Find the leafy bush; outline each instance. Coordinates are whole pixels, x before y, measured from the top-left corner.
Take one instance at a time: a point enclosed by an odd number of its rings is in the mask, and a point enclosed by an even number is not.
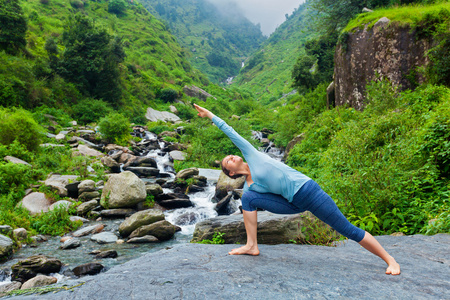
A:
[[[61,235],[69,231],[76,229],[82,225],[82,221],[72,222],[69,218],[69,214],[67,210],[64,206],[57,206],[51,211],[42,214],[35,217],[31,222],[31,227],[41,234],[45,234],[54,236]]]
[[[99,119],[105,117],[109,113],[113,111],[109,104],[101,100],[87,98],[79,102],[72,108],[73,112],[72,114],[75,119],[82,124],[87,124],[93,122],[98,122]]]
[[[173,102],[177,99],[178,95],[177,91],[174,90],[170,88],[163,88],[159,93],[159,98],[165,102]]]
[[[70,126],[70,123],[71,119],[66,110],[60,109],[53,107],[49,107],[45,105],[35,108],[33,114],[33,116],[36,121],[41,125],[55,125],[50,121],[51,119],[47,116],[50,115],[56,118],[53,120],[58,123],[59,126],[65,127]]]
[[[130,137],[130,124],[127,118],[122,115],[123,114],[113,112],[109,114],[105,117],[100,120],[99,125],[99,129],[101,133],[108,141],[119,144],[125,145]]]
[[[147,125],[148,130],[153,133],[157,135],[165,131],[169,131],[173,130],[167,124],[167,123],[160,121],[157,122],[149,122]]]
[[[29,186],[32,181],[32,173],[31,166],[21,164],[8,163],[4,164],[0,164],[0,194],[7,194],[13,190],[23,190],[29,187]]]
[[[44,131],[42,127],[37,124],[30,112],[22,109],[4,109],[0,108],[0,144],[6,145],[10,145],[16,140],[27,148],[28,151],[36,151],[39,147],[41,140],[41,136]]]
[[[195,115],[196,117],[196,110],[190,106],[183,104],[179,103],[175,103],[174,105],[177,109],[178,110],[178,114],[177,114],[181,119],[186,120],[192,119]]]

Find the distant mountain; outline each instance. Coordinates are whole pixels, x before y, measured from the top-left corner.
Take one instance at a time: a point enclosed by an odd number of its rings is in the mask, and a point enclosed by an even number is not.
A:
[[[173,34],[177,37],[179,43],[191,52],[190,61],[193,66],[207,75],[211,81],[218,83],[223,81],[232,76],[236,76],[241,68],[242,62],[256,50],[266,38],[262,34],[259,25],[252,24],[239,10],[235,5],[225,4],[219,7],[212,4],[205,0],[141,0],[142,4],[151,12],[165,21]]]
[[[264,103],[268,103],[273,101],[292,91],[292,69],[299,55],[305,53],[304,46],[306,41],[318,35],[313,31],[312,26],[314,12],[308,9],[307,4],[302,4],[276,30],[249,59],[245,60],[245,66],[241,70],[239,75],[234,79],[233,84],[241,87],[252,92],[260,100]]]

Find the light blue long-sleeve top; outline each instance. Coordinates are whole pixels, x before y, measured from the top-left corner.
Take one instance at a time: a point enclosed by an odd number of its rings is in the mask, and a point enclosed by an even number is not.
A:
[[[261,193],[271,193],[281,195],[291,203],[294,196],[297,192],[310,178],[298,171],[282,163],[259,151],[251,145],[248,141],[243,138],[230,126],[217,116],[213,116],[212,120],[215,125],[225,133],[240,150],[249,166],[253,182],[255,182],[249,187],[246,181],[244,185],[244,192],[249,190]]]

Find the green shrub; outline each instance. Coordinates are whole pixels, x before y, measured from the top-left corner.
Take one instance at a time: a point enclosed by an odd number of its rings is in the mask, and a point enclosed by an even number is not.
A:
[[[66,110],[53,107],[49,107],[45,105],[35,108],[33,114],[33,116],[36,121],[41,125],[55,125],[50,121],[51,119],[45,115],[50,115],[56,118],[53,120],[59,124],[57,125],[63,126],[61,127],[66,127],[70,126],[70,123],[71,119]]]
[[[39,215],[33,218],[31,222],[31,227],[41,234],[45,234],[54,236],[61,235],[69,231],[76,229],[82,225],[82,221],[72,222],[69,218],[69,214],[65,207],[61,206],[57,206],[56,208],[51,211]]]
[[[98,122],[100,118],[104,117],[108,114],[112,112],[112,109],[109,104],[101,100],[92,99],[88,98],[83,100],[82,100],[73,106],[72,111],[73,111],[72,115],[79,123],[83,124],[87,124],[93,122]]]
[[[123,116],[123,115],[119,113],[114,112],[109,114],[105,117],[100,120],[99,125],[99,129],[101,133],[104,137],[106,139],[110,142],[118,144],[125,145],[130,137],[130,124],[127,118]]]
[[[178,111],[177,116],[184,120],[189,120],[193,118],[197,113],[195,109],[190,106],[183,104],[179,103],[175,103],[174,105],[177,109]]]
[[[160,121],[156,122],[149,122],[147,125],[149,131],[153,133],[158,135],[164,131],[171,131],[172,129],[167,125],[166,125],[167,123]]]
[[[165,102],[173,102],[177,99],[178,95],[178,92],[170,88],[163,88],[159,93],[158,97]]]
[[[15,190],[17,191],[24,190],[29,187],[29,186],[32,181],[32,173],[31,166],[20,164],[9,163],[3,164],[3,162],[0,166],[0,194],[8,194],[10,191]]]
[[[4,109],[0,108],[0,144],[6,145],[10,145],[16,140],[27,148],[28,151],[35,151],[38,149],[41,142],[41,137],[44,131],[42,127],[38,125],[33,118],[31,113],[22,109]]]

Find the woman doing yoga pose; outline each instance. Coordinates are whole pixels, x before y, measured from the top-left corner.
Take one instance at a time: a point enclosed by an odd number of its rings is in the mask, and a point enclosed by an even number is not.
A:
[[[247,236],[247,244],[228,253],[232,255],[260,255],[257,243],[257,208],[280,214],[292,214],[309,211],[321,220],[329,225],[344,236],[357,242],[364,248],[383,259],[387,264],[386,274],[400,275],[400,266],[386,251],[371,234],[353,225],[345,218],[329,195],[322,190],[318,184],[305,175],[257,150],[222,120],[206,109],[194,104],[199,116],[210,118],[217,127],[222,130],[241,151],[247,162],[243,161],[241,157],[233,155],[226,156],[221,163],[223,172],[230,177],[234,178],[245,175],[244,193],[241,199],[242,203],[243,215]]]

